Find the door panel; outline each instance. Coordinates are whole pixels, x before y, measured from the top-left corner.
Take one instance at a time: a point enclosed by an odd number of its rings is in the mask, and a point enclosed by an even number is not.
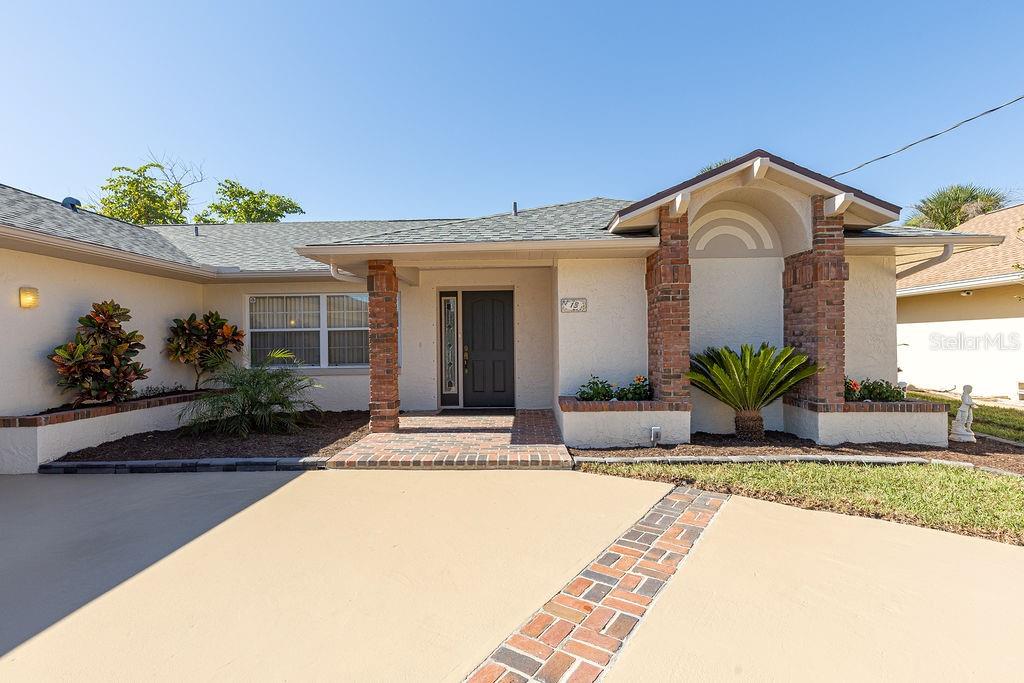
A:
[[[490,292],[463,292],[463,318],[464,388],[463,405],[467,407],[514,407],[514,377],[513,296],[511,291]]]

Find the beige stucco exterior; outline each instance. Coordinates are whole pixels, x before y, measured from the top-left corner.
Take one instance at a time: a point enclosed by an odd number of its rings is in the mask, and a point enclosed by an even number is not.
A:
[[[3,331],[3,344],[0,348],[0,364],[3,389],[0,393],[0,415],[30,414],[68,402],[70,395],[61,393],[55,382],[57,375],[47,357],[54,347],[72,339],[78,318],[86,314],[94,302],[112,299],[131,310],[129,329],[137,329],[144,335],[146,347],[138,359],[151,370],[148,379],[138,383],[138,387],[181,384],[191,387],[195,377],[189,368],[166,360],[163,355],[163,344],[171,319],[201,309],[203,302],[202,285],[18,251],[0,249],[0,327]],[[40,304],[34,309],[20,309],[18,294],[19,287],[36,287],[39,291]]]
[[[857,379],[881,379],[893,382],[897,381],[896,310],[896,266],[894,257],[876,256],[848,256],[847,260],[850,274],[846,287],[846,321],[845,354],[846,376]]]
[[[1024,383],[1024,304],[1015,297],[1024,296],[1024,286],[1013,285],[965,290],[972,293],[965,297],[959,291],[900,297],[897,305],[900,379],[920,388],[943,390],[961,390],[964,384],[973,385],[975,397],[1003,397],[1019,400],[1020,383]]]

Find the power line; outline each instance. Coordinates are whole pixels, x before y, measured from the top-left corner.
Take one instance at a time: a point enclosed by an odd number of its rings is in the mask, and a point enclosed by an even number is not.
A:
[[[908,144],[894,151],[872,159],[862,163],[854,167],[831,176],[833,179],[838,177],[858,170],[868,165],[895,155],[923,142],[933,139],[951,131],[965,124],[1004,108],[1024,99],[1024,94],[1023,94],[1009,101],[963,120],[942,131],[932,134]]]

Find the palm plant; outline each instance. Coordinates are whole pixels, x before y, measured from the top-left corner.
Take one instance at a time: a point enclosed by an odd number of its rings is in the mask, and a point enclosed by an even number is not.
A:
[[[940,188],[924,198],[915,205],[916,214],[906,221],[905,225],[945,230],[950,230],[979,215],[1003,208],[1009,200],[1008,194],[998,189],[984,187],[973,184],[956,184]]]
[[[780,350],[764,342],[756,352],[751,345],[743,344],[739,354],[728,347],[710,347],[691,358],[691,370],[687,375],[695,386],[735,410],[736,436],[757,440],[764,439],[764,426],[761,410],[790,390],[798,383],[818,372],[818,366],[809,363],[808,355],[796,352],[793,347],[785,347]]]
[[[290,368],[273,365],[282,361],[294,361],[294,353],[279,348],[270,352],[262,362],[252,367],[244,367],[231,363],[223,363],[206,382],[216,384],[219,390],[207,393],[187,405],[178,419],[187,422],[191,432],[215,432],[244,437],[252,433],[287,433],[297,431],[302,411],[320,411],[319,407],[306,397],[308,391],[319,386],[312,378],[300,375]]]

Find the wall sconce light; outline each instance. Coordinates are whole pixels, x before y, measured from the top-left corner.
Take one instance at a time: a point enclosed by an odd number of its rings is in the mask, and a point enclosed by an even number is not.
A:
[[[37,307],[39,302],[39,293],[37,288],[29,287],[21,287],[19,290],[19,299],[20,307],[23,308],[29,309]]]

